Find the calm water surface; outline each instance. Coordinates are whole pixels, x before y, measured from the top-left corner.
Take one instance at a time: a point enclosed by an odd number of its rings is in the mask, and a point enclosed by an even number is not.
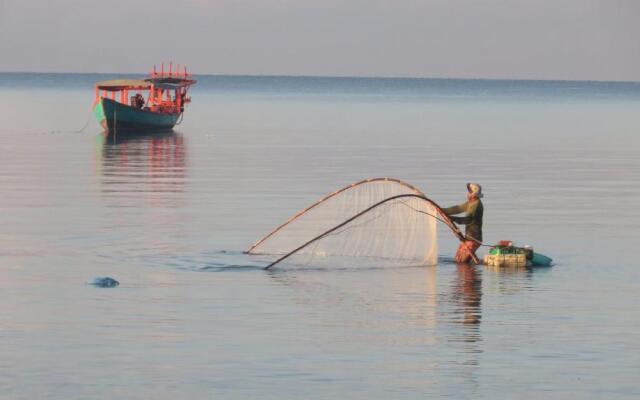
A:
[[[0,399],[160,398],[292,399],[553,398],[638,398],[640,394],[640,274],[637,243],[640,224],[640,84],[618,83],[201,77],[183,123],[171,134],[123,139],[104,138],[94,120],[78,133],[89,116],[93,82],[109,76],[0,74],[0,364]],[[466,181],[479,181],[485,188],[485,237],[490,243],[504,238],[533,246],[556,260],[552,268],[511,271],[459,267],[450,261],[457,243],[441,228],[441,263],[435,267],[383,269],[295,270],[261,271],[264,262],[241,254],[244,249],[293,212],[347,183],[371,176],[393,176],[413,183],[444,206],[463,200]],[[122,282],[117,289],[98,289],[85,283],[106,274]]]

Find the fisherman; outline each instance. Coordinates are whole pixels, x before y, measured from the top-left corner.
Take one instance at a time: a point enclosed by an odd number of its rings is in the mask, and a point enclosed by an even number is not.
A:
[[[482,238],[483,205],[480,199],[483,197],[481,185],[475,183],[467,183],[467,201],[459,205],[442,209],[446,215],[451,216],[451,220],[456,223],[466,225],[465,234],[465,240],[460,245],[456,253],[455,258],[456,262],[461,263],[466,263],[473,259],[475,252],[480,246]],[[465,216],[453,216],[464,212]]]

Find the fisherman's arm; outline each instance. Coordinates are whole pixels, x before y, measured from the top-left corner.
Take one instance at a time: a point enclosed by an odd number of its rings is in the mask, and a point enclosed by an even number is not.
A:
[[[468,204],[468,202],[467,202],[454,206],[446,208],[443,208],[442,211],[448,216],[450,216],[467,212]]]
[[[451,220],[456,223],[465,225],[473,222],[474,218],[477,208],[477,202],[470,203],[468,202],[456,207],[465,206],[466,215],[462,216],[450,216]]]
[[[452,221],[458,224],[462,224],[465,225],[471,222],[472,220],[471,216],[467,215],[465,216],[459,216],[461,217],[452,216],[450,217]]]

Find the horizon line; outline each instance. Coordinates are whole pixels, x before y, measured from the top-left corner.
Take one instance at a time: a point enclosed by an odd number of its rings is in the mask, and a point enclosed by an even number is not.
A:
[[[621,80],[609,79],[563,79],[541,78],[496,78],[474,77],[450,77],[428,76],[397,76],[385,75],[381,76],[369,75],[355,76],[357,75],[314,75],[302,74],[298,75],[276,74],[240,74],[218,73],[190,73],[191,76],[232,77],[267,78],[292,78],[333,79],[395,79],[418,80],[455,80],[462,81],[466,80],[471,81],[512,81],[535,82],[568,82],[601,83],[640,83],[640,81],[620,79]],[[69,75],[148,75],[148,73],[132,72],[79,72],[67,71],[63,72],[57,71],[0,71],[0,74],[25,74],[42,75],[46,74]]]

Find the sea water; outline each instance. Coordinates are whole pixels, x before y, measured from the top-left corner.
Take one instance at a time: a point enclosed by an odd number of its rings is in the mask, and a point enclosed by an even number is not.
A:
[[[173,133],[129,139],[105,137],[90,113],[94,82],[113,76],[60,74],[0,74],[0,399],[159,398],[291,399],[556,398],[638,398],[640,394],[640,277],[638,239],[640,224],[640,84],[628,83],[200,76],[182,124]],[[440,264],[421,268],[261,270],[265,263],[241,252],[294,212],[348,183],[374,176],[391,176],[411,182],[444,207],[464,201],[466,181],[481,182],[485,193],[485,241],[509,239],[553,257],[552,268],[513,270],[460,267],[451,261],[457,242],[446,229],[440,229]],[[100,288],[89,284],[95,276],[118,279],[118,288]]]

